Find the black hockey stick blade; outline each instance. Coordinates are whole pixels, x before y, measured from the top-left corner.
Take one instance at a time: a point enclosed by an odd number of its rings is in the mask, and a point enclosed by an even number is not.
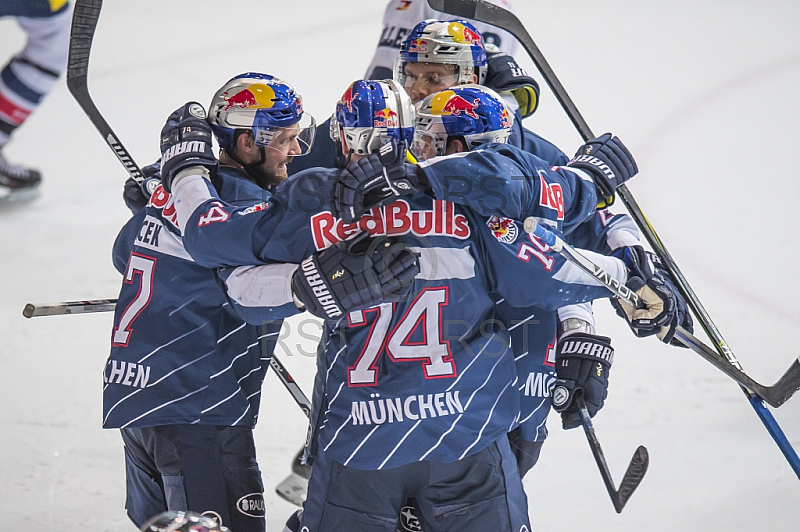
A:
[[[70,92],[133,179],[140,183],[144,180],[139,167],[122,144],[95,105],[88,91],[88,65],[91,48],[103,0],[76,0],[72,20],[67,71],[67,85]]]
[[[649,455],[647,450],[643,445],[637,448],[626,470],[619,488],[615,488],[612,477],[598,438],[582,397],[577,397],[577,403],[581,418],[581,422],[593,455],[601,474],[602,479],[611,499],[616,512],[620,513],[632,495],[643,479],[649,464]]]

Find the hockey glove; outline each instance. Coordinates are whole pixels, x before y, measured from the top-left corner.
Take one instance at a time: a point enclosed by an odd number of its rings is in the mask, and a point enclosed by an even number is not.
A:
[[[123,199],[127,207],[135,214],[140,210],[145,207],[151,195],[160,182],[160,160],[155,163],[140,169],[144,179],[141,184],[131,177],[127,179],[124,186]]]
[[[174,178],[181,170],[198,165],[206,167],[210,172],[216,170],[218,163],[213,153],[212,138],[212,130],[206,119],[206,114],[202,105],[196,102],[188,102],[170,115],[161,132],[160,148],[162,153],[161,170],[162,184],[166,191],[171,192]]]
[[[326,319],[337,319],[355,309],[372,306],[388,300],[395,301],[409,295],[412,289],[414,278],[420,271],[418,256],[405,244],[394,238],[374,239],[356,237],[358,242],[341,242],[331,247],[313,254],[303,262],[293,276],[292,287],[295,297],[311,314]]]
[[[693,333],[693,319],[688,307],[687,303],[683,296],[672,281],[670,274],[664,267],[662,262],[659,256],[651,252],[647,252],[647,254],[653,264],[656,273],[665,283],[675,296],[677,307],[677,324],[690,333]],[[682,347],[686,347],[685,345],[673,337],[669,343],[674,346]]]
[[[625,285],[638,295],[641,303],[639,308],[634,308],[626,302],[612,297],[611,302],[618,314],[626,320],[636,336],[643,337],[655,335],[663,342],[670,343],[673,338],[675,330],[679,322],[677,301],[674,288],[669,285],[662,276],[657,273],[647,254],[641,246],[628,246],[614,251],[612,255],[622,259],[628,269],[628,279]]]
[[[500,51],[490,53],[489,47],[487,47],[487,72],[486,79],[482,84],[498,92],[510,92],[518,102],[521,118],[526,118],[534,113],[538,106],[539,94],[539,87],[537,82],[518,64],[514,58]]]
[[[610,338],[580,332],[562,336],[557,343],[556,352],[556,380],[551,394],[553,409],[561,414],[563,428],[567,430],[581,425],[581,418],[575,398],[580,394],[583,398],[590,417],[594,416],[602,407],[607,396],[608,377],[615,350],[611,347]]]
[[[609,133],[605,133],[600,137],[586,141],[584,145],[580,147],[575,156],[567,163],[567,167],[573,167],[587,171],[593,179],[597,189],[598,201],[598,209],[604,208],[613,204],[615,189],[638,173],[638,166],[626,146],[616,137]]]
[[[356,223],[361,216],[375,206],[381,206],[394,201],[397,197],[428,189],[427,181],[416,166],[405,162],[407,149],[404,143],[392,140],[380,148],[379,153],[374,153],[365,158],[350,164],[338,175],[333,188],[332,209],[333,215],[340,218],[346,223]]]

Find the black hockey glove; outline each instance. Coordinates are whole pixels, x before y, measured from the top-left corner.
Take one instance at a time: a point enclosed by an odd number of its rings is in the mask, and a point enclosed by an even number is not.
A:
[[[610,338],[579,332],[560,337],[556,349],[556,380],[551,394],[553,409],[561,414],[562,425],[565,430],[580,426],[581,419],[576,400],[577,395],[582,396],[589,415],[593,417],[602,407],[607,396],[608,377],[615,350],[611,347]]]
[[[212,130],[206,119],[206,114],[202,105],[196,102],[188,102],[170,115],[161,132],[160,148],[162,155],[161,168],[162,184],[167,191],[171,192],[174,178],[182,170],[189,167],[198,165],[203,166],[213,172],[219,164],[213,154],[212,137]]]
[[[514,96],[519,106],[521,118],[526,118],[534,113],[538,106],[539,96],[539,87],[537,82],[518,64],[514,58],[500,51],[490,53],[489,47],[487,47],[487,75],[483,85],[498,92],[508,91]]]
[[[127,207],[135,214],[140,210],[145,207],[151,195],[160,182],[160,160],[141,169],[144,179],[141,184],[131,177],[127,179],[124,186],[123,199]]]
[[[664,266],[659,256],[651,252],[647,252],[647,254],[653,264],[656,273],[665,283],[675,296],[677,307],[677,324],[690,333],[693,333],[693,319],[686,301],[681,293],[674,284],[670,275]],[[681,347],[687,347],[685,345],[673,337],[670,341],[670,345]]]
[[[313,254],[303,262],[293,276],[292,287],[296,299],[313,315],[327,319],[337,319],[353,310],[404,298],[411,293],[414,278],[420,271],[418,256],[405,244],[394,238],[371,239],[357,237],[357,242],[341,242],[331,247]]]
[[[392,140],[381,147],[378,153],[374,153],[363,159],[349,164],[337,177],[333,189],[333,196],[331,204],[333,215],[340,218],[346,223],[354,223],[365,213],[375,206],[381,206],[394,201],[397,197],[414,193],[420,190],[427,190],[429,185],[417,166],[405,162],[407,149],[404,143]]]
[[[586,141],[584,145],[580,147],[575,156],[567,163],[567,167],[574,167],[587,171],[592,177],[597,188],[598,202],[598,209],[604,208],[613,204],[615,189],[638,173],[638,167],[633,157],[621,140],[609,133],[605,133],[600,137]]]
[[[612,255],[622,260],[628,268],[628,279],[625,285],[639,296],[641,303],[640,308],[634,308],[624,301],[613,297],[611,301],[618,315],[626,320],[636,336],[643,337],[654,335],[667,344],[672,341],[676,327],[679,323],[678,306],[674,288],[657,272],[644,249],[638,245],[616,249]]]

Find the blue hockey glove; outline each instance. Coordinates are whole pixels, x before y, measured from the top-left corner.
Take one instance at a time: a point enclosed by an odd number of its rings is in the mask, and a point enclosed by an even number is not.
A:
[[[420,271],[418,255],[405,244],[394,238],[373,239],[357,237],[355,242],[341,242],[331,247],[313,254],[303,262],[292,277],[292,287],[295,297],[311,314],[326,319],[338,319],[353,310],[368,307],[387,301],[402,300],[412,292],[414,278]]]
[[[491,50],[487,45],[487,71],[486,80],[481,84],[498,92],[510,92],[515,98],[519,106],[521,118],[526,118],[533,114],[537,108],[540,94],[538,83],[518,64],[514,58],[503,52]]]
[[[592,177],[597,188],[598,200],[598,209],[604,208],[613,204],[615,189],[638,173],[638,166],[626,146],[616,137],[610,133],[606,133],[599,137],[588,141],[580,147],[575,156],[566,165],[587,171]]]
[[[581,419],[575,398],[580,394],[583,398],[588,412],[591,418],[601,409],[607,396],[608,379],[610,368],[613,362],[614,350],[611,346],[610,338],[581,332],[568,334],[559,338],[556,349],[556,380],[551,394],[553,409],[561,414],[563,428],[567,430],[581,425]]]
[[[141,184],[131,177],[127,179],[124,186],[123,199],[126,205],[131,211],[134,214],[146,206],[152,193],[160,182],[160,160],[155,163],[142,168],[141,172],[144,178]]]
[[[334,184],[331,206],[334,216],[340,217],[346,223],[356,222],[365,213],[375,206],[380,206],[394,201],[397,197],[414,193],[420,190],[428,188],[427,181],[418,170],[417,166],[405,162],[407,149],[404,143],[392,140],[380,148],[379,152],[350,164],[338,175]]]
[[[643,337],[654,335],[667,344],[672,341],[676,327],[679,323],[678,304],[675,291],[655,269],[647,254],[639,245],[620,248],[611,254],[622,260],[628,268],[628,279],[625,285],[640,297],[641,308],[634,308],[624,301],[613,297],[611,302],[618,314],[626,320],[636,336]]]
[[[212,138],[212,130],[206,119],[206,114],[202,105],[196,102],[188,102],[170,115],[161,132],[160,148],[162,153],[161,170],[162,184],[167,191],[171,193],[174,178],[182,170],[189,167],[198,165],[206,167],[211,171],[216,170],[218,163],[213,153]]]

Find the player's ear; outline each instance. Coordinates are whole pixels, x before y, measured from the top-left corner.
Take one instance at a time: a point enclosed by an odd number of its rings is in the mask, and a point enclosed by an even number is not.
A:
[[[469,151],[467,147],[466,143],[463,137],[448,137],[445,153],[447,155]]]
[[[244,154],[249,153],[256,149],[255,141],[254,137],[252,133],[247,131],[236,136],[235,141],[235,146],[238,152]]]

